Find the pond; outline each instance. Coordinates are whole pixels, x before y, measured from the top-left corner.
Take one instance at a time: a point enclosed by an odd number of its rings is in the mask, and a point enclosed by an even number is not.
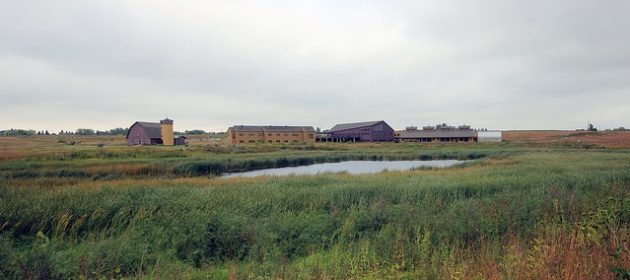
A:
[[[274,176],[301,175],[315,175],[321,173],[331,173],[346,172],[352,174],[378,173],[386,170],[391,171],[404,171],[416,168],[422,168],[426,167],[439,168],[449,167],[467,161],[455,160],[439,160],[423,161],[416,160],[412,161],[347,161],[343,162],[315,164],[306,166],[290,167],[266,169],[245,172],[229,173],[222,176],[224,178],[239,177]]]

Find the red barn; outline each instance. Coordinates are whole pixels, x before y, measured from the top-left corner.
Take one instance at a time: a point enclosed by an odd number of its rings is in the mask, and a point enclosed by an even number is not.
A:
[[[184,136],[180,136],[176,138],[173,135],[173,131],[172,120],[166,119],[159,122],[145,122],[137,121],[131,126],[126,136],[127,144],[131,146],[134,145],[183,145],[187,143],[187,138]],[[170,138],[172,141],[166,141],[164,140]]]
[[[126,136],[127,144],[130,145],[155,145],[163,143],[161,133],[161,127],[160,123],[146,122],[142,122],[136,121],[130,128]]]

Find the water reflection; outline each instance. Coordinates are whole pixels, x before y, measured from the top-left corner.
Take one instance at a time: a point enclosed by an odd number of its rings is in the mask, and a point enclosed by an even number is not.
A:
[[[328,163],[316,164],[305,166],[266,169],[244,172],[226,174],[222,177],[228,178],[233,177],[279,176],[296,175],[313,175],[330,172],[332,173],[343,172],[354,174],[377,173],[385,170],[394,171],[401,171],[410,170],[415,168],[428,167],[440,168],[449,167],[467,161],[453,160],[435,160],[431,161],[350,161],[334,163]]]

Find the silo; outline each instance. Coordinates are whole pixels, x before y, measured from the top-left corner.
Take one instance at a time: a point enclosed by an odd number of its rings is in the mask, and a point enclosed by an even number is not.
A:
[[[168,146],[173,146],[174,144],[174,133],[173,126],[173,122],[174,121],[167,118],[165,119],[160,121],[161,134],[162,140],[163,145]]]

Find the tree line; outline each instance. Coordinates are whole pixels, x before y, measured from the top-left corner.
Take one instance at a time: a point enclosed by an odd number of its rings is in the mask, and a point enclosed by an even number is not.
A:
[[[121,127],[102,131],[88,128],[79,128],[74,131],[68,131],[61,130],[57,133],[46,130],[36,131],[37,130],[17,129],[12,129],[0,131],[0,136],[22,136],[45,135],[126,135],[130,128],[119,128]],[[209,133],[210,134],[216,134],[212,132],[207,132],[203,130],[195,129],[197,130],[187,130],[183,132],[179,131],[174,132],[175,135],[200,135]]]
[[[108,130],[103,131],[86,128],[79,128],[74,131],[68,131],[61,130],[57,133],[53,132],[52,133],[47,130],[35,131],[37,130],[17,129],[12,129],[0,131],[0,135],[5,136],[22,136],[45,135],[126,135],[129,129],[127,128],[115,128]]]

